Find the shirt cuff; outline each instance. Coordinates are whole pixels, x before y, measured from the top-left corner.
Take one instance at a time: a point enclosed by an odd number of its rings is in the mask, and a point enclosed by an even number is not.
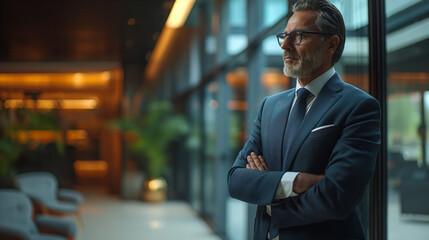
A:
[[[282,177],[277,189],[275,196],[275,200],[291,197],[297,196],[299,195],[294,192],[293,191],[293,183],[296,177],[299,173],[300,172],[286,172]]]
[[[267,211],[267,213],[270,217],[271,215],[271,205],[266,205]]]

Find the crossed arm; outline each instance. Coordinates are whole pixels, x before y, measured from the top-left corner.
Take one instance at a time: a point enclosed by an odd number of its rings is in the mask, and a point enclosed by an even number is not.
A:
[[[299,173],[294,180],[293,185],[293,192],[300,194],[306,191],[322,179],[323,179],[324,175],[320,175],[304,173]],[[264,171],[268,171],[269,170],[267,165],[262,155],[257,155],[253,152],[251,152],[251,154],[247,156],[247,161],[246,168],[248,169],[252,169]]]
[[[322,176],[318,180],[304,173],[298,175],[293,183],[293,191],[300,195],[296,197],[286,198],[279,201],[273,201],[284,171],[267,170],[267,164],[262,156],[257,156],[263,154],[262,147],[261,126],[262,110],[266,100],[262,104],[254,123],[254,127],[228,174],[228,187],[231,197],[250,203],[261,205],[271,205],[272,210],[272,225],[280,228],[298,226],[330,220],[339,220],[347,218],[362,198],[373,172],[380,141],[380,108],[378,102],[371,98],[364,98],[351,105],[352,109],[347,109],[347,118],[342,121],[342,133],[329,151],[332,157],[329,161]],[[325,147],[319,151],[325,151]],[[267,154],[271,153],[267,148]]]

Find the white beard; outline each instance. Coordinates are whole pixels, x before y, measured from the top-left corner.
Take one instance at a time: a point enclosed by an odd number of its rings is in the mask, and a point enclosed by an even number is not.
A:
[[[284,67],[283,71],[285,75],[289,77],[304,78],[312,75],[319,70],[323,62],[324,55],[323,50],[324,43],[322,41],[321,43],[316,51],[313,55],[308,55],[302,58],[297,54],[291,54],[286,52],[285,55],[288,56],[294,57],[298,59],[298,63],[294,66],[291,66],[288,62],[284,61]]]

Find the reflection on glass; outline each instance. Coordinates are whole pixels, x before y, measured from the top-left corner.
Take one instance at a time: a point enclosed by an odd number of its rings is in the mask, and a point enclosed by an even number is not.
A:
[[[226,76],[226,80],[229,87],[231,91],[231,96],[227,103],[227,107],[231,112],[229,133],[230,137],[231,156],[236,156],[243,145],[246,137],[245,114],[247,109],[246,94],[246,89],[248,85],[248,76],[247,69],[243,67],[238,67],[230,71]]]
[[[235,34],[231,34],[228,36],[227,37],[227,53],[231,55],[233,55],[237,54],[247,47],[248,41],[247,37],[245,34],[237,33]]]
[[[238,66],[231,69],[226,75],[226,82],[230,92],[230,96],[227,102],[227,108],[230,112],[229,117],[229,129],[228,133],[229,137],[229,156],[231,156],[231,165],[244,143],[247,137],[246,128],[246,112],[248,108],[246,100],[246,92],[249,79],[247,69],[242,66]],[[226,231],[227,239],[236,240],[245,240],[247,236],[247,204],[232,198],[228,197],[226,201]]]
[[[248,84],[248,73],[246,67],[235,67],[226,74],[226,81],[230,91],[230,97],[227,103],[227,107],[230,111],[229,126],[229,149],[232,162],[238,154],[246,139],[246,127],[245,114],[248,107],[246,100],[246,91]],[[246,240],[247,210],[247,204],[232,198],[228,197],[226,204],[226,210],[227,214],[226,219],[227,222],[226,229],[227,238],[234,240]]]
[[[275,29],[275,33],[269,36],[262,41],[262,50],[264,58],[265,58],[263,62],[266,65],[261,67],[263,70],[260,79],[261,85],[263,89],[263,96],[269,96],[286,90],[290,88],[290,78],[285,76],[283,72],[283,50],[279,46],[277,41],[276,34],[284,31],[284,27],[286,26],[286,21],[284,25],[279,27],[281,28]]]
[[[232,55],[237,54],[247,47],[248,41],[246,33],[247,18],[246,13],[247,15],[247,4],[246,0],[229,0],[228,13],[228,34],[226,37],[226,48],[227,54]]]
[[[333,0],[332,2],[341,12],[344,19],[346,30],[346,40],[344,50],[340,61],[334,65],[335,69],[342,79],[342,80],[359,88],[369,93],[368,61],[368,52],[368,33],[367,29],[368,25],[368,1],[364,0]],[[368,237],[369,225],[369,196],[367,191],[358,207],[361,215],[361,219]]]
[[[228,13],[229,19],[229,23],[231,27],[240,27],[244,28],[246,26],[247,22],[247,18],[246,13],[247,13],[246,4],[246,0],[230,0],[229,3],[229,15]]]
[[[202,181],[201,163],[200,148],[202,147],[201,140],[201,104],[198,97],[199,92],[194,92],[188,101],[188,107],[189,111],[188,116],[191,128],[190,137],[187,144],[189,151],[189,156],[191,165],[190,170],[190,185],[190,200],[192,207],[196,210],[200,212],[202,211],[202,204],[200,195],[202,187],[201,183]]]
[[[287,12],[287,5],[288,1],[284,0],[265,0],[264,3],[264,16],[263,25],[265,26],[269,26],[275,23],[285,16]]]
[[[341,59],[334,67],[344,81],[357,87],[369,93],[369,81],[367,69],[368,69],[368,49],[369,49],[367,28],[368,20],[368,8],[367,1],[363,0],[343,1],[345,0],[337,0],[331,2],[341,11],[345,22],[346,30],[346,40],[344,50]]]
[[[261,77],[261,82],[263,87],[264,87],[266,97],[267,96],[272,95],[278,93],[279,93],[288,89],[290,85],[290,78],[285,76],[281,69],[277,68],[267,67],[269,68],[265,68],[265,70]],[[281,58],[279,58],[279,61],[281,61]]]
[[[408,1],[386,0],[387,52],[388,75],[387,118],[387,127],[388,199],[388,240],[408,239],[419,240],[428,239],[429,233],[429,185],[427,130],[429,115],[429,71],[427,67],[429,63],[427,57],[429,45],[429,24],[428,11],[425,12],[421,9],[427,9],[429,2],[425,1]]]
[[[215,192],[216,194],[215,185],[215,153],[217,133],[216,128],[216,110],[218,106],[217,100],[218,88],[218,82],[212,82],[208,84],[205,90],[205,95],[203,111],[204,111],[204,122],[203,126],[204,146],[203,145],[204,156],[202,180],[203,190],[203,214],[209,221],[213,220],[212,218],[215,214],[216,209],[215,207]]]

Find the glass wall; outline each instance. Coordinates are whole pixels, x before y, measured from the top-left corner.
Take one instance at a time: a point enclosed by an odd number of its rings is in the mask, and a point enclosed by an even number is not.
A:
[[[369,48],[368,39],[368,2],[364,0],[355,0],[351,1],[341,0],[335,0],[337,1],[332,1],[342,13],[344,19],[346,30],[346,41],[344,51],[341,59],[334,67],[344,81],[364,90],[369,93],[368,63],[369,61],[368,46]]]
[[[201,196],[202,182],[202,166],[203,158],[201,157],[202,137],[202,123],[201,104],[199,92],[195,92],[189,97],[186,109],[187,114],[189,123],[191,127],[189,139],[187,142],[189,162],[192,167],[190,167],[190,181],[188,185],[189,189],[189,200],[191,205],[196,211],[201,212],[202,210],[202,200]]]
[[[226,41],[226,49],[227,55],[235,55],[243,50],[247,47],[248,41],[246,32],[247,22],[247,0],[230,0],[225,2],[226,10],[227,13],[223,16],[223,20],[227,22],[225,29],[227,34],[225,35]]]
[[[387,62],[388,71],[387,88],[387,131],[388,141],[387,145],[388,181],[388,240],[408,239],[419,240],[428,239],[429,233],[429,184],[427,132],[429,105],[429,61],[427,57],[429,52],[429,1],[415,1],[386,0]]]
[[[288,8],[296,1],[278,0],[224,0],[220,1],[197,1],[192,13],[196,21],[192,30],[191,43],[181,49],[182,53],[171,65],[167,66],[164,75],[160,81],[166,99],[180,99],[179,105],[184,105],[192,128],[186,160],[176,160],[189,165],[189,170],[182,173],[189,173],[188,200],[193,208],[207,220],[217,234],[224,239],[233,240],[251,239],[255,206],[230,198],[225,184],[227,173],[246,139],[258,107],[263,97],[281,92],[294,86],[296,81],[283,75],[282,49],[278,45],[275,35],[286,28]],[[429,56],[429,1],[414,1],[386,0],[386,12],[388,74],[387,85],[387,99],[379,99],[381,103],[387,102],[388,170],[388,182],[388,239],[429,239],[429,208],[423,204],[429,202],[429,175],[427,171],[427,127],[429,116],[429,63],[426,56]],[[343,80],[370,93],[369,59],[372,54],[369,50],[369,0],[330,0],[342,12],[346,27],[346,44],[342,58],[334,67]],[[368,192],[359,206],[369,239],[370,200]]]
[[[226,79],[228,95],[228,99],[226,107],[228,112],[227,116],[228,120],[227,126],[228,130],[228,137],[226,146],[228,167],[232,165],[235,158],[246,140],[246,113],[248,106],[246,99],[246,91],[248,84],[248,74],[244,59],[242,59],[230,67],[226,75]],[[229,195],[226,200],[226,233],[227,239],[236,240],[242,240],[247,239],[247,221],[248,217],[247,210],[247,204],[232,198]]]
[[[217,210],[212,206],[215,206],[215,196],[216,192],[215,175],[215,157],[217,132],[216,125],[216,114],[219,106],[217,98],[218,88],[218,82],[212,82],[207,85],[204,91],[205,97],[203,103],[203,109],[204,113],[203,118],[203,138],[204,147],[202,176],[203,176],[202,180],[203,200],[202,215],[211,221]]]
[[[341,60],[334,66],[337,72],[344,81],[357,87],[369,93],[369,87],[368,64],[369,60],[368,27],[368,2],[365,0],[355,0],[351,1],[347,0],[337,0],[332,2],[341,12],[344,19],[346,30],[346,42]],[[370,209],[369,196],[367,192],[359,205],[359,208],[362,222],[365,228],[366,235],[368,236],[369,226],[369,213]]]

